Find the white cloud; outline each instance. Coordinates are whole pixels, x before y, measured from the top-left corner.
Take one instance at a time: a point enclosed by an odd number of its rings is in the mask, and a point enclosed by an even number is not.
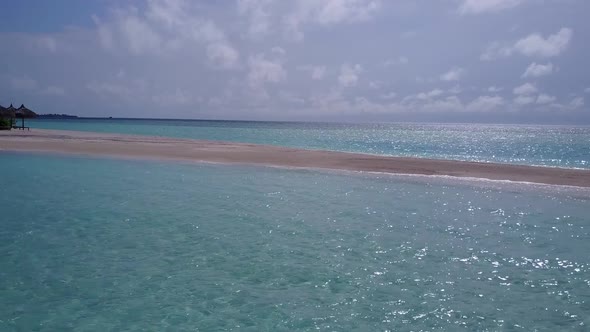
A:
[[[326,114],[335,113],[340,114],[363,113],[392,113],[406,110],[405,107],[396,103],[377,103],[365,97],[346,98],[343,94],[341,89],[333,89],[328,92],[315,95],[311,100],[311,108],[314,113],[319,112]]]
[[[384,94],[380,97],[383,99],[388,100],[395,99],[397,96],[398,95],[394,92],[390,92],[385,94]]]
[[[536,99],[535,98],[534,96],[528,95],[520,95],[515,98],[514,97],[514,102],[517,104],[522,106],[534,103]]]
[[[153,30],[151,25],[139,17],[134,15],[130,15],[128,16],[121,16],[119,23],[118,21],[120,31],[130,51],[135,54],[141,54],[147,52],[158,51],[161,47],[161,37]]]
[[[530,83],[526,83],[524,84],[519,86],[513,89],[513,93],[517,95],[528,95],[535,94],[538,90],[535,85],[534,85]]]
[[[248,36],[254,39],[260,39],[271,33],[271,16],[268,7],[272,0],[237,0],[237,7],[239,15],[246,17],[248,20]]]
[[[227,69],[234,68],[237,66],[239,59],[239,53],[231,46],[225,43],[212,43],[207,46],[207,55],[209,59],[214,65]]]
[[[57,43],[55,39],[49,36],[43,36],[37,39],[37,44],[40,48],[45,49],[51,52],[51,53],[55,53],[57,50]]]
[[[480,96],[474,100],[466,106],[466,111],[479,112],[486,112],[491,111],[498,108],[504,104],[504,99],[499,96]]]
[[[417,76],[415,79],[416,82],[421,83],[433,83],[439,80],[432,77],[427,77]]]
[[[516,119],[509,112],[522,108],[522,120],[536,119],[524,113],[538,109],[560,108],[566,110],[583,107],[585,93],[590,93],[589,84],[575,78],[587,72],[579,63],[558,68],[562,61],[551,57],[571,50],[574,62],[584,58],[578,47],[566,48],[574,41],[571,29],[540,24],[530,31],[524,24],[507,22],[519,18],[511,15],[485,16],[490,24],[508,23],[498,36],[513,36],[490,45],[490,58],[511,56],[521,64],[512,72],[490,78],[489,72],[503,67],[513,71],[515,65],[495,67],[455,61],[470,45],[455,39],[448,48],[451,55],[439,58],[434,70],[425,77],[423,59],[413,59],[416,54],[435,54],[434,43],[420,43],[418,39],[427,41],[449,32],[444,22],[430,22],[402,39],[401,34],[410,27],[394,30],[395,18],[407,15],[411,19],[419,19],[418,11],[439,10],[408,1],[332,0],[235,0],[221,3],[185,0],[146,0],[140,3],[108,2],[93,27],[69,27],[53,32],[0,33],[2,44],[11,46],[0,55],[0,60],[10,64],[2,79],[9,93],[18,94],[17,87],[36,104],[50,96],[69,96],[65,98],[52,97],[55,106],[85,115],[102,115],[99,105],[107,102],[121,114],[137,116],[167,116],[275,119],[331,119],[329,114],[339,114],[340,110],[354,115],[345,120],[362,119],[364,112],[405,112],[399,119],[444,119],[444,113],[431,118],[416,113],[435,111],[497,112],[496,119]],[[463,4],[465,14],[479,14],[508,10],[517,2],[450,0],[452,11]],[[290,21],[301,37],[307,37],[306,44],[292,45],[280,39]],[[538,79],[559,71],[564,73],[562,83],[547,91]],[[361,48],[351,44],[351,38],[374,38]],[[382,14],[384,19],[362,27],[344,26],[372,20]],[[553,1],[545,8],[534,8],[549,13],[559,5]],[[572,20],[565,26],[578,27],[581,17]],[[474,27],[474,33],[483,33],[486,27]],[[523,5],[514,15],[527,14]],[[39,61],[39,66],[30,66],[31,60]],[[215,109],[204,107],[208,103],[215,105]],[[419,49],[406,48],[418,43]],[[572,2],[572,8],[584,7]],[[464,16],[459,19],[474,20]]]
[[[114,43],[113,38],[114,40],[113,34],[110,28],[106,26],[100,26],[98,27],[97,28],[97,33],[99,37],[99,40],[101,44],[104,49],[110,50],[114,49]]]
[[[283,23],[287,34],[292,40],[300,41],[304,38],[304,34],[301,28],[303,24],[310,23],[325,25],[329,25],[367,21],[373,17],[380,7],[381,0],[324,0],[320,1],[310,0],[294,0],[295,7],[292,12],[283,19]]]
[[[464,73],[464,69],[456,67],[454,67],[447,72],[441,75],[440,78],[443,81],[455,81],[459,80]]]
[[[537,98],[536,103],[539,104],[549,104],[555,102],[556,98],[556,97],[545,94],[540,94]]]
[[[146,16],[152,21],[157,22],[162,25],[170,27],[170,26],[174,26],[187,19],[186,15],[187,7],[187,1],[183,0],[150,0],[148,3],[148,7],[146,11]]]
[[[515,51],[527,56],[552,57],[558,55],[566,49],[572,37],[573,31],[568,28],[563,28],[558,32],[548,36],[546,39],[542,36],[538,34],[533,34],[516,42],[514,46]]]
[[[9,80],[12,89],[25,91],[37,93],[42,95],[46,95],[61,96],[65,95],[65,89],[61,87],[53,85],[47,86],[45,87],[37,82],[36,80],[26,76],[21,77],[14,77]]]
[[[326,72],[326,67],[324,66],[314,66],[311,70],[311,78],[314,80],[322,80]]]
[[[287,76],[287,73],[280,61],[276,60],[267,60],[264,55],[258,54],[249,58],[248,63],[249,68],[248,79],[252,86],[258,86],[267,82],[272,83],[277,83],[285,80]]]
[[[304,66],[299,66],[298,65],[297,70],[308,72],[312,80],[321,80],[325,77],[327,69],[326,66],[318,65],[302,65]]]
[[[64,96],[65,94],[65,89],[61,87],[55,86],[51,85],[53,86],[49,86],[42,90],[41,91],[42,95],[43,94],[55,96]]]
[[[443,91],[438,88],[429,92],[425,92],[406,96],[401,102],[388,101],[395,98],[395,93],[380,96],[385,100],[383,103],[374,102],[364,97],[357,97],[350,101],[342,94],[342,91],[334,90],[329,94],[320,95],[312,100],[312,105],[318,109],[326,110],[352,112],[390,113],[401,112],[480,112],[503,111],[502,107],[506,105],[506,101],[503,97],[495,95],[485,95],[479,96],[468,103],[464,104],[459,97],[454,95],[444,96]],[[515,99],[521,106],[534,103],[536,99],[530,95],[523,98],[517,98]]]
[[[450,112],[463,111],[464,107],[460,99],[456,96],[449,96],[442,99],[430,100],[425,103],[421,105],[421,110],[427,112]]]
[[[383,62],[383,66],[388,67],[398,65],[404,65],[408,64],[409,60],[408,58],[404,56],[400,56],[400,57],[392,59],[389,59]]]
[[[383,86],[383,82],[378,80],[374,80],[369,82],[369,87],[372,89],[379,89]]]
[[[519,5],[525,1],[523,0],[463,0],[463,1],[459,8],[459,12],[462,14],[479,14],[487,12],[495,12],[515,7]]]
[[[341,66],[340,74],[338,77],[338,81],[341,87],[351,87],[356,86],[359,78],[359,74],[362,72],[362,68],[359,64],[353,65],[345,64]]]
[[[189,37],[205,44],[209,61],[218,67],[226,69],[237,68],[239,63],[240,54],[230,43],[221,29],[217,27],[217,25],[211,21],[200,21],[196,20],[186,23],[190,30]],[[184,42],[189,45],[190,45],[190,42]]]
[[[574,109],[581,108],[583,105],[584,107],[585,102],[583,97],[576,97],[569,103],[570,108]]]
[[[311,11],[307,13],[312,16],[313,20],[326,25],[340,23],[347,23],[363,21],[371,19],[373,15],[380,7],[380,1],[372,0],[326,0],[322,1],[298,1],[306,7],[313,3],[312,8],[306,8]]]
[[[505,100],[500,96],[491,96],[487,95],[479,96],[467,104],[463,104],[460,98],[455,95],[444,97],[442,97],[443,91],[438,88],[427,93],[421,93],[405,97],[398,108],[405,111],[413,111],[441,112],[445,111],[460,112],[487,112],[499,109],[505,104]]]
[[[585,103],[584,97],[576,96],[568,103],[564,105],[565,104],[556,103],[552,103],[550,106],[563,111],[573,111],[583,107]]]
[[[419,93],[417,96],[418,99],[428,99],[442,95],[444,92],[443,90],[436,88],[438,89],[434,89],[429,92],[425,93]]]
[[[86,87],[91,91],[103,97],[108,97],[115,96],[123,98],[126,97],[130,97],[131,93],[131,89],[127,86],[123,84],[110,83],[104,82],[98,82],[95,81],[88,83]]]
[[[290,92],[284,91],[280,91],[278,95],[279,99],[289,104],[302,105],[306,103],[305,99],[297,95]]]
[[[38,84],[36,80],[30,78],[25,76],[26,77],[17,77],[11,78],[10,83],[12,87],[13,88],[19,90],[33,90],[37,88]]]
[[[171,92],[154,95],[152,97],[152,101],[162,106],[173,106],[184,105],[189,104],[192,100],[191,96],[185,91],[177,88],[175,91]]]
[[[418,33],[417,31],[413,30],[408,30],[406,31],[402,31],[404,32],[400,33],[400,38],[405,39],[410,39],[415,37]]]
[[[286,53],[285,49],[282,49],[284,48],[277,46],[275,46],[271,48],[271,52],[275,54],[280,56],[284,56]]]
[[[195,40],[203,42],[221,42],[226,40],[226,37],[224,33],[213,21],[207,20],[203,21],[199,20],[190,20],[183,23],[179,22],[178,24],[182,27],[185,27],[190,30],[186,31],[188,36]]]
[[[463,92],[463,90],[460,85],[455,85],[455,86],[447,90],[450,94],[459,94]]]
[[[513,99],[515,104],[523,106],[535,103],[540,104],[544,104],[552,102],[555,98],[545,94],[542,94],[536,97],[535,95],[538,91],[537,87],[533,84],[529,83],[525,83],[513,89],[513,93],[517,96]]]
[[[573,33],[572,29],[568,28],[562,28],[554,34],[550,35],[545,38],[538,33],[532,34],[517,41],[512,45],[503,45],[502,43],[496,42],[491,43],[480,57],[481,60],[490,61],[502,57],[507,57],[517,53],[525,56],[550,57],[557,56],[567,49],[572,37]]]
[[[226,69],[238,68],[240,55],[222,30],[212,20],[199,17],[197,7],[193,2],[181,0],[151,0],[143,10],[133,7],[118,8],[112,11],[114,14],[105,20],[92,16],[96,29],[97,39],[102,48],[112,53],[128,53],[134,55],[167,56],[181,52],[194,54],[197,50],[202,50],[210,64],[217,68]]]
[[[105,24],[103,24],[101,19],[97,15],[92,15],[91,17],[96,26],[99,43],[104,49],[108,50],[112,50],[114,47],[114,39],[111,27]]]
[[[405,97],[404,98],[402,102],[407,102],[423,100],[430,100],[443,94],[445,92],[442,90],[437,88],[427,92],[422,92],[415,94],[409,95]]]
[[[119,70],[115,76],[119,79],[122,79],[126,77],[126,72],[122,68],[120,69]]]
[[[107,81],[101,82],[94,80],[85,85],[88,90],[105,99],[116,98],[127,101],[132,101],[145,97],[147,87],[147,83],[143,80],[139,79],[127,80]]]
[[[537,64],[535,61],[528,66],[526,70],[522,76],[523,78],[534,77],[538,77],[548,75],[552,73],[554,68],[553,64],[550,62],[544,65],[542,64]]]
[[[480,60],[485,61],[491,61],[501,57],[506,57],[511,56],[513,52],[511,47],[502,45],[500,42],[492,42],[487,46],[485,51],[480,55]]]

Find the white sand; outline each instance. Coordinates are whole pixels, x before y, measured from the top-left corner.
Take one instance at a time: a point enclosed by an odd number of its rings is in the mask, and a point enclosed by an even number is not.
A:
[[[399,157],[390,157],[355,153],[309,150],[253,144],[195,140],[99,133],[32,129],[31,131],[0,131],[0,151],[48,152],[83,155],[98,155],[131,158],[166,159],[280,166],[379,172],[404,174],[441,175],[530,182],[537,183],[590,187],[590,170],[571,169],[457,161]]]

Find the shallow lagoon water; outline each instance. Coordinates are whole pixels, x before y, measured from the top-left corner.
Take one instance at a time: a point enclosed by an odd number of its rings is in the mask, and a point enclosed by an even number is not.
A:
[[[185,330],[305,331],[310,330],[348,331],[517,330],[588,330],[590,306],[590,221],[588,196],[531,187],[473,185],[371,174],[318,172],[255,167],[149,162],[0,153],[0,172],[5,175],[0,190],[0,224],[0,330],[54,331]]]

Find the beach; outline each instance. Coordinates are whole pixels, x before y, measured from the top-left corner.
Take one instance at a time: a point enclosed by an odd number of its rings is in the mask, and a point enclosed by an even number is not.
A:
[[[163,137],[53,130],[34,129],[30,131],[8,131],[0,132],[0,151],[14,151],[119,157],[120,158],[159,159],[205,162],[247,164],[299,168],[311,168],[399,174],[434,175],[529,182],[544,184],[590,187],[590,170],[504,164],[403,157],[395,157],[356,153],[300,149],[267,145],[214,141],[169,138]]]

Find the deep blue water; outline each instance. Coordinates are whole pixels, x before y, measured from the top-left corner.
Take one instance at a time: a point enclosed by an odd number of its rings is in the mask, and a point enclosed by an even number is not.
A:
[[[222,121],[156,120],[85,119],[76,120],[34,120],[29,123],[35,128],[75,130],[160,136],[255,143],[304,148],[368,153],[372,154],[507,163],[561,167],[590,168],[590,127],[459,124],[356,124]]]
[[[560,191],[560,187],[478,183],[460,184],[431,178],[403,177],[212,165],[148,162],[0,153],[0,331],[212,331],[223,330],[256,331],[435,331],[587,331],[590,323],[590,203],[587,192]]]

